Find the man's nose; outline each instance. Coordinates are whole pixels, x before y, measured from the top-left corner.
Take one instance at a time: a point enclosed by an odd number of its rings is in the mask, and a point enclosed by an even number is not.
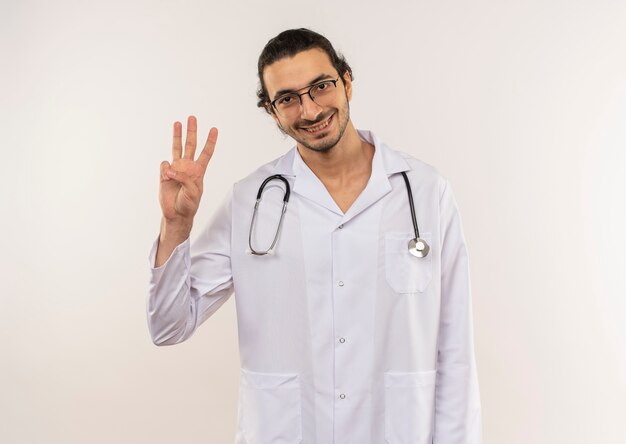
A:
[[[323,108],[313,101],[309,94],[305,94],[301,96],[301,118],[306,120],[313,121],[317,119],[317,118],[323,110]]]

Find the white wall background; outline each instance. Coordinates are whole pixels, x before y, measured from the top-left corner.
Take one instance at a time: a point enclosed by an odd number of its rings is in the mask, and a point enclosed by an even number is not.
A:
[[[256,58],[267,40],[285,28],[306,26],[325,34],[346,55],[356,74],[352,116],[357,127],[374,129],[388,143],[435,165],[453,184],[464,220],[472,267],[477,361],[481,386],[486,444],[626,443],[626,279],[624,255],[626,248],[626,2],[577,0],[384,1],[251,2],[181,1],[0,1],[0,144],[1,148],[0,443],[231,443],[235,427],[238,362],[234,305],[232,299],[186,343],[165,349],[152,346],[145,322],[148,250],[158,231],[160,212],[157,199],[159,162],[170,157],[171,123],[196,114],[202,140],[212,124],[220,129],[218,147],[206,178],[205,194],[197,224],[201,226],[231,183],[290,147],[264,113],[255,108]]]

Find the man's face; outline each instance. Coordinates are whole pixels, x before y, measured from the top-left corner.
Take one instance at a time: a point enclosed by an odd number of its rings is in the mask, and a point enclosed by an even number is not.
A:
[[[306,94],[301,96],[302,103],[299,114],[288,119],[272,109],[272,115],[282,131],[293,138],[299,145],[318,152],[325,152],[334,147],[341,139],[349,121],[349,101],[351,97],[351,80],[348,73],[338,80],[330,98],[324,100],[324,107],[317,104]],[[319,81],[337,79],[338,75],[327,54],[318,48],[297,53],[294,57],[281,59],[266,67],[263,72],[266,88],[271,101],[275,99],[286,92],[305,93],[310,85]]]

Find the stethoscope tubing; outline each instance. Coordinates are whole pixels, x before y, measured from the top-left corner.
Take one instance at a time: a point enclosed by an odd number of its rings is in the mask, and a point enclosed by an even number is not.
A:
[[[260,256],[272,253],[281,231],[291,191],[290,186],[286,178],[279,174],[268,177],[263,181],[258,191],[253,211],[249,234],[249,247],[251,254]],[[285,185],[285,191],[283,199],[283,205],[276,233],[270,247],[264,251],[255,250],[252,245],[252,235],[260,204],[263,192],[267,184],[273,180],[281,180]],[[411,186],[406,173],[401,171],[404,180],[407,192],[412,222],[416,238],[409,240],[408,249],[411,254],[417,257],[425,257],[428,253],[430,248],[426,241],[420,238]]]
[[[270,176],[264,180],[259,189],[257,195],[252,217],[249,235],[249,246],[251,254],[260,256],[272,253],[278,239],[283,223],[283,222],[290,196],[290,186],[287,180],[282,175],[279,174]],[[283,201],[283,205],[279,222],[275,236],[269,248],[264,251],[255,250],[252,245],[252,235],[256,218],[264,189],[267,184],[273,180],[281,180],[285,185],[285,191]]]
[[[416,239],[420,238],[416,215],[415,211],[413,198],[411,186],[407,176],[405,172],[401,172],[405,183],[408,196],[409,203],[412,221],[416,238]]]

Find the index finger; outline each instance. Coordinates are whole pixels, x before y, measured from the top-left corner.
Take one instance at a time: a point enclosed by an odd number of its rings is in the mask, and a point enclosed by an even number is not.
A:
[[[175,121],[173,127],[173,133],[172,154],[173,160],[181,159],[182,155],[182,145],[181,141],[182,137],[182,125],[180,121]]]
[[[213,154],[215,147],[218,135],[218,128],[212,127],[208,135],[206,142],[202,151],[199,155],[197,159],[198,163],[200,164],[204,172]]]

